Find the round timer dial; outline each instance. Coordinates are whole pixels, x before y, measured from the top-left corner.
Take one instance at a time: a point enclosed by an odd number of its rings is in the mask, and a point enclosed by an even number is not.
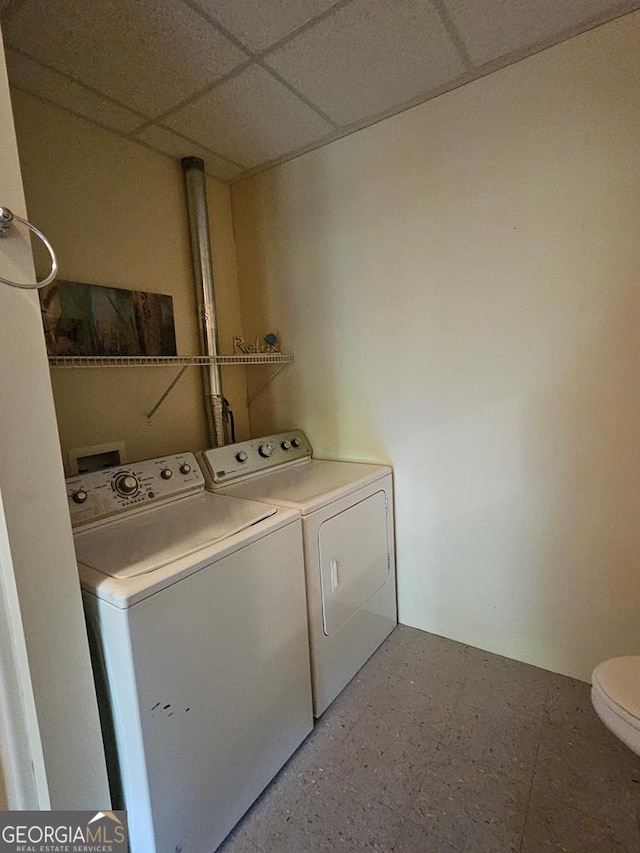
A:
[[[128,497],[136,493],[139,487],[138,480],[132,474],[120,474],[116,476],[114,483],[114,487],[117,493],[124,497]]]

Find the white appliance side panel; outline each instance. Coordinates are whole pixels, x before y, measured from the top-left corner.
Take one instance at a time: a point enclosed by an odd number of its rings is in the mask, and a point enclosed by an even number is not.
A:
[[[396,626],[397,620],[392,477],[388,474],[384,479],[357,491],[303,518],[304,543],[312,675],[314,716],[319,717],[339,694]],[[324,522],[356,505],[382,489],[386,492],[389,506],[384,522],[389,550],[390,570],[386,581],[352,617],[348,619],[331,635],[327,636],[324,630],[319,539],[319,531]]]
[[[83,589],[82,595],[88,627],[103,734],[109,767],[109,779],[114,808],[127,808],[129,836],[131,853],[142,851],[158,853],[155,843],[150,796],[135,677],[135,667],[129,629],[128,612],[109,605]],[[110,732],[105,730],[105,723],[114,728],[115,744],[111,742]],[[126,806],[117,800],[122,796],[126,799]],[[110,697],[110,707],[104,706]],[[119,766],[115,766],[116,752]]]
[[[325,634],[330,636],[360,609],[388,579],[390,568],[390,554],[387,530],[387,513],[388,505],[386,493],[381,490],[322,523],[318,533],[320,560],[320,577],[322,592],[323,626]]]
[[[301,527],[298,520],[131,607],[130,612],[131,631],[150,793],[156,834],[157,853],[200,853],[217,847],[313,727]]]

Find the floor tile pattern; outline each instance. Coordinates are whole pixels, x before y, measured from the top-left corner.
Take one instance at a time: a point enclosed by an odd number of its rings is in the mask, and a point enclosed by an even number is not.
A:
[[[315,729],[222,846],[221,853],[352,853],[378,851],[397,853],[640,853],[640,760],[605,729],[591,708],[589,685],[404,626],[399,626],[317,723]]]

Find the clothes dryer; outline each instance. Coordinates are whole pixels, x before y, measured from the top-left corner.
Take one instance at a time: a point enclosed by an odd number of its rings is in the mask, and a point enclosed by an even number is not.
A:
[[[99,699],[114,807],[128,809],[131,853],[167,853],[214,850],[313,728],[301,527],[299,512],[205,492],[203,477],[192,454],[179,454],[71,478],[66,483]]]
[[[319,717],[395,627],[397,620],[394,544],[392,471],[388,466],[316,459],[306,435],[300,430],[284,433],[204,451],[199,457],[208,487],[217,494],[264,502],[298,510],[302,516],[314,710],[314,716]]]

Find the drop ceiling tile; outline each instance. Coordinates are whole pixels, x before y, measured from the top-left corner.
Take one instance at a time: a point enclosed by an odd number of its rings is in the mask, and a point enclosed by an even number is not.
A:
[[[201,8],[214,16],[225,27],[253,51],[262,51],[309,21],[335,4],[336,0],[271,0],[260,2],[253,0],[195,0]]]
[[[49,69],[7,48],[6,57],[10,83],[16,88],[38,96],[91,120],[123,133],[129,133],[144,123],[145,119],[108,99]]]
[[[321,139],[334,128],[261,67],[253,66],[214,88],[209,92],[165,119],[163,123],[183,133],[206,147],[214,150],[234,161],[250,167],[266,162]]]
[[[3,29],[7,44],[114,98],[123,104],[153,118],[218,79],[248,57],[195,11],[178,0],[136,0],[130,3],[119,0],[25,0]]]
[[[356,0],[306,30],[266,57],[265,62],[333,119],[343,125],[383,112],[455,79],[465,70],[463,64],[436,11],[426,0],[405,0],[391,3],[387,0]]]
[[[207,173],[223,181],[229,181],[237,177],[244,171],[242,167],[230,162],[211,151],[198,145],[171,131],[157,125],[150,125],[142,131],[136,134],[135,138],[147,144],[157,150],[178,159],[189,156],[196,156],[204,160]]]
[[[610,12],[614,13],[632,4],[625,4],[617,0],[571,0],[567,3],[556,0],[493,0],[489,3],[485,0],[444,0],[446,7],[466,46],[475,65],[479,66],[513,52],[523,51],[569,31],[581,29],[590,21]]]

